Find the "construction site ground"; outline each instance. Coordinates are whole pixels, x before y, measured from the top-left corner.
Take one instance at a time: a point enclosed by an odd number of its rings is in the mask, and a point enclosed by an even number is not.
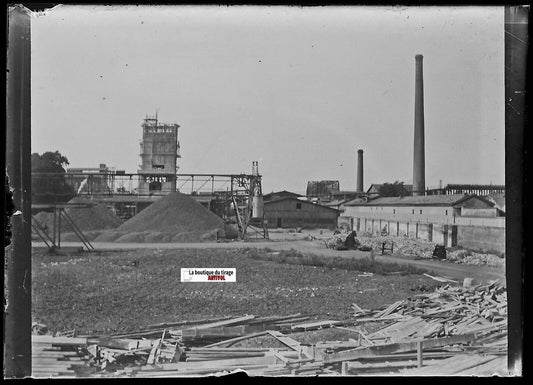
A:
[[[332,230],[298,231],[270,231],[270,240],[182,243],[145,243],[93,242],[94,251],[81,251],[81,242],[62,242],[60,251],[51,254],[42,244],[34,243],[32,251],[32,317],[34,324],[33,346],[35,359],[32,370],[37,377],[66,376],[92,376],[163,376],[214,373],[229,353],[243,355],[248,373],[252,374],[253,349],[271,350],[281,343],[318,345],[325,344],[356,345],[354,330],[341,327],[354,322],[354,315],[372,322],[361,324],[357,332],[378,339],[389,313],[411,301],[417,304],[412,311],[442,314],[449,318],[457,305],[452,304],[424,310],[423,295],[433,299],[437,291],[460,290],[465,278],[472,278],[476,288],[505,284],[504,267],[469,265],[393,253],[381,256],[380,251],[333,250],[321,242],[332,236]],[[116,344],[148,344],[143,350],[152,350],[147,363],[153,362],[152,353],[163,346],[163,337],[156,337],[157,325],[187,324],[193,320],[210,320],[225,319],[222,324],[258,318],[295,319],[290,328],[298,328],[297,322],[308,322],[302,333],[281,334],[277,331],[261,332],[271,334],[249,339],[228,349],[199,351],[211,340],[193,328],[180,332],[179,342],[199,347],[187,347],[187,362],[178,362],[174,345],[171,362],[162,352],[156,355],[156,366],[143,363],[134,367],[122,364],[101,370],[115,360],[109,353],[145,362],[147,352],[124,350]],[[354,363],[326,365],[323,360],[336,360],[336,355],[318,356],[307,359],[281,352],[278,356],[294,363],[278,364],[261,370],[257,374],[270,375],[304,373],[359,374],[391,370],[388,356],[378,357],[380,363]],[[505,358],[499,350],[504,349],[499,340],[486,349],[496,349],[493,355],[474,354],[467,351],[426,353],[425,365],[415,370],[433,373],[432,354],[468,362],[469,375],[489,364],[486,373],[504,372]],[[189,283],[181,282],[181,268],[236,268],[236,283],[205,282]],[[217,330],[214,323],[206,332],[222,332],[222,338],[228,339],[227,332],[248,334],[255,330],[251,325]],[[407,333],[418,318],[406,314],[397,319],[397,333]],[[419,325],[420,331],[439,327],[440,332],[427,334],[445,340],[448,332],[435,318],[435,323]],[[477,309],[476,320],[483,314],[490,318],[495,310],[467,303],[465,309]],[[505,329],[501,322],[482,320],[474,328]],[[80,344],[78,353],[53,350],[75,342]],[[99,347],[94,354],[90,348],[89,340],[96,341]],[[133,340],[149,332],[153,340]],[[263,328],[284,328],[283,321]],[[411,361],[398,367],[417,366]],[[479,301],[478,295],[473,293],[472,301]],[[410,342],[398,339],[402,347]],[[192,362],[205,359],[222,361]],[[467,341],[468,335],[455,337]],[[261,363],[271,360],[266,354]],[[165,344],[169,344],[167,329]],[[497,303],[489,298],[490,306]],[[450,362],[450,369],[457,365]]]
[[[269,230],[270,240],[256,239],[249,241],[243,241],[180,243],[126,243],[104,242],[91,242],[96,250],[125,250],[148,249],[221,249],[266,248],[274,251],[289,250],[295,250],[302,253],[331,257],[340,257],[352,259],[369,257],[370,252],[355,250],[338,250],[328,249],[320,240],[330,238],[334,231],[327,229],[319,230],[304,230],[300,232],[278,229],[280,230]],[[458,264],[447,261],[442,261],[435,259],[422,259],[409,255],[405,255],[395,252],[382,255],[379,249],[374,252],[374,259],[379,262],[393,262],[415,266],[448,278],[461,281],[468,277],[480,282],[497,279],[502,285],[506,285],[505,268],[503,267],[470,265],[466,264]],[[66,249],[78,248],[83,245],[79,242],[62,242],[61,246]],[[43,243],[33,241],[33,248],[45,247]]]

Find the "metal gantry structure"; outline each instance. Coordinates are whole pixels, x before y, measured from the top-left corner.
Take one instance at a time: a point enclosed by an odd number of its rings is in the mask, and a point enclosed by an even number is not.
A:
[[[258,171],[258,164],[254,160],[251,174],[176,174],[176,190],[188,195],[222,218],[227,222],[231,222],[234,216],[238,229],[240,239],[251,239],[252,235],[256,238],[268,239],[268,231],[263,217],[262,202],[261,176]],[[38,194],[34,188],[34,198],[38,201],[44,198],[57,198],[60,203],[63,195],[74,194],[81,196],[86,196],[116,210],[121,205],[135,208],[131,214],[135,215],[137,211],[135,207],[140,204],[149,204],[167,194],[154,192],[148,193],[140,193],[138,187],[145,175],[137,173],[119,173],[109,172],[87,173],[71,172],[62,174],[54,173],[32,173],[32,184],[40,186]],[[37,205],[33,205],[33,209],[37,209]]]

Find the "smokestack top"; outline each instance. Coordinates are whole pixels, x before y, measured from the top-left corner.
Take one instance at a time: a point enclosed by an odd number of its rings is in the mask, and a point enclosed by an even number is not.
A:
[[[420,61],[423,59],[423,55],[419,54],[418,53],[415,57],[415,60]]]
[[[360,148],[357,152],[360,154],[364,153],[363,152],[362,148],[361,150]]]

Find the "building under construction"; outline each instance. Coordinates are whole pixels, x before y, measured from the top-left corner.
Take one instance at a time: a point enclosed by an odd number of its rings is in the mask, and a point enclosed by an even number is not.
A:
[[[142,125],[143,135],[140,145],[141,164],[138,173],[141,177],[139,180],[138,193],[141,195],[165,195],[176,190],[176,176],[178,168],[178,158],[180,158],[180,146],[178,138],[178,130],[180,126],[176,124],[159,123],[157,116],[152,117],[146,116]]]

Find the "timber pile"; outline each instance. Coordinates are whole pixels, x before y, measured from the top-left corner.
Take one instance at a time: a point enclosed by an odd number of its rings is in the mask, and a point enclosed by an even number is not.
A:
[[[76,369],[85,367],[87,362],[90,358],[85,348],[88,341],[84,338],[60,337],[52,337],[44,335],[32,335],[32,377],[37,378],[68,377],[77,377]]]
[[[60,341],[48,336],[35,336],[56,347],[75,346],[78,352],[75,359],[84,361],[85,368],[75,370],[77,376],[100,377],[192,377],[228,374],[237,371],[244,371],[251,376],[317,376],[391,374],[425,375],[472,374],[484,375],[505,374],[507,347],[507,305],[505,289],[495,281],[470,287],[454,286],[448,283],[431,293],[418,295],[394,303],[381,309],[369,310],[352,304],[353,313],[347,320],[317,319],[304,315],[256,317],[249,315],[150,325],[139,331],[108,336],[89,336],[73,338],[71,343],[63,336]],[[72,364],[68,360],[52,371],[56,376],[72,375]],[[44,350],[33,353],[40,357]]]

